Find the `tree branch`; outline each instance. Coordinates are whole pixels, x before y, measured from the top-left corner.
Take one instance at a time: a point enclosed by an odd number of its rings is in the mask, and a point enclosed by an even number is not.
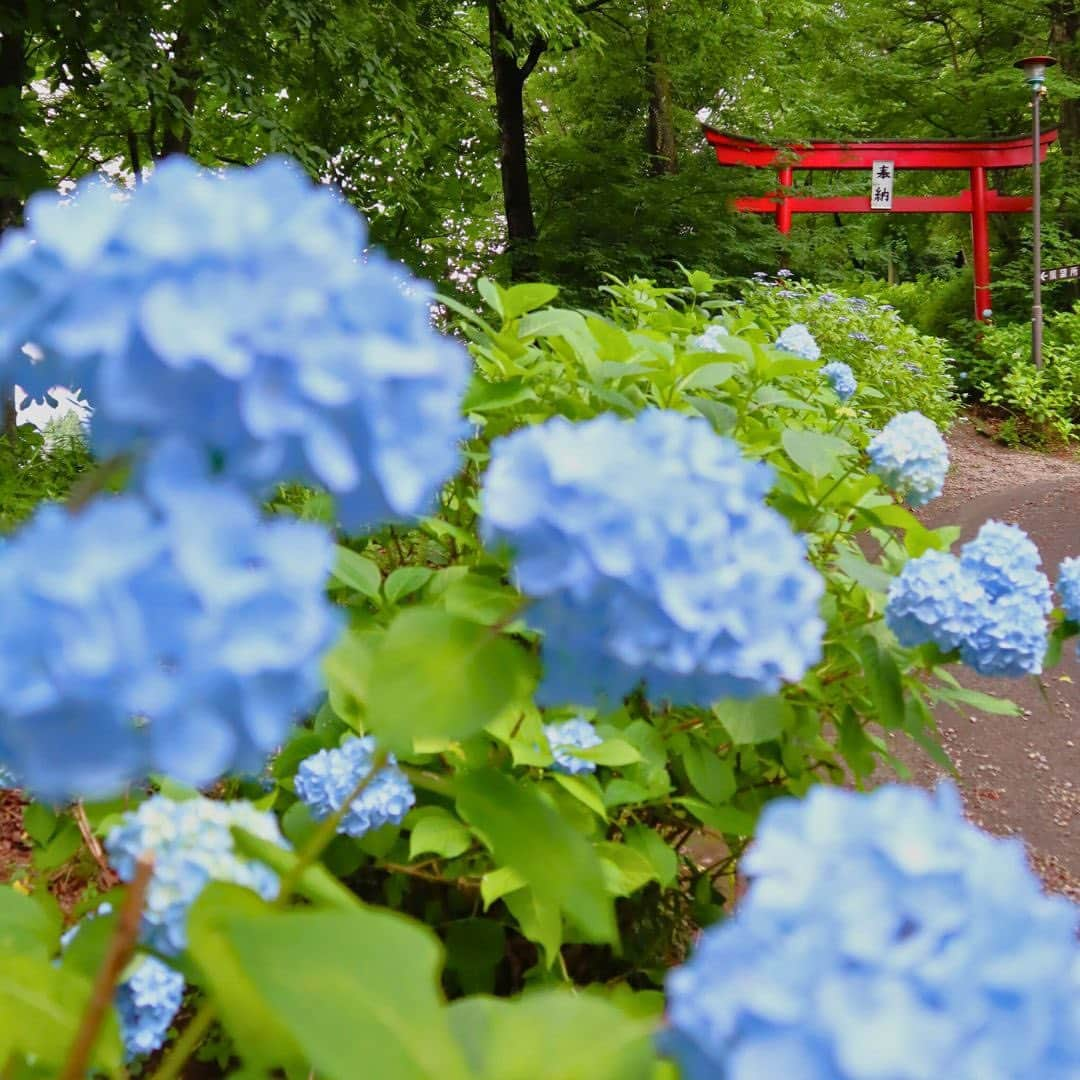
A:
[[[541,56],[546,49],[548,44],[547,40],[540,35],[536,35],[533,39],[527,57],[519,69],[520,77],[523,83],[529,76],[535,68]]]

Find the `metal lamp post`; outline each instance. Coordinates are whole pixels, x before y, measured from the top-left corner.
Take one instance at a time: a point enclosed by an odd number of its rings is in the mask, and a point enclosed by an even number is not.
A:
[[[1056,63],[1054,58],[1047,56],[1032,56],[1016,62],[1014,66],[1024,71],[1026,80],[1032,91],[1033,129],[1033,293],[1032,320],[1032,357],[1036,367],[1042,367],[1043,314],[1041,300],[1041,189],[1040,166],[1040,103],[1044,85],[1046,69]]]

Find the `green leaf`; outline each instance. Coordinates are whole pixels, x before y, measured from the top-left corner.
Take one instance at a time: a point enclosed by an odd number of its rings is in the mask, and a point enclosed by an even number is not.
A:
[[[394,570],[387,578],[383,587],[384,594],[388,602],[394,604],[404,597],[412,594],[424,587],[433,576],[434,572],[431,568],[416,566],[405,566]]]
[[[741,369],[737,363],[713,362],[702,365],[692,372],[682,383],[682,389],[712,389],[730,380]]]
[[[522,649],[484,627],[439,610],[420,607],[404,610],[394,621],[374,654],[368,685],[367,716],[369,728],[391,748],[408,751],[415,737],[443,736],[460,739],[482,729],[523,692],[527,683],[526,655]]]
[[[362,731],[361,716],[361,704],[366,698],[369,678],[373,660],[372,645],[372,635],[359,633],[348,628],[338,638],[335,644],[323,658],[323,671],[326,679],[329,699],[334,715],[357,731]]]
[[[563,921],[560,907],[549,896],[540,896],[529,886],[508,893],[503,898],[504,904],[517,923],[521,934],[542,948],[545,966],[550,970],[558,957],[563,941]]]
[[[794,463],[814,477],[820,479],[834,472],[844,456],[855,453],[855,448],[845,441],[835,436],[803,429],[787,428],[783,433],[781,440],[784,450]]]
[[[865,634],[859,641],[858,648],[871,697],[877,713],[877,719],[886,727],[895,729],[904,727],[905,709],[902,682],[896,662],[889,651],[881,648],[875,638]]]
[[[713,710],[736,745],[751,745],[775,739],[781,734],[790,719],[790,708],[783,699],[776,697],[764,697],[747,701],[727,700],[715,706]]]
[[[38,870],[47,871],[56,869],[71,859],[83,844],[82,836],[77,825],[72,819],[65,817],[61,826],[44,848],[35,851],[33,855],[33,864]]]
[[[606,886],[613,896],[627,897],[657,877],[652,861],[643,854],[630,846],[614,842],[605,841],[594,845],[600,858]]]
[[[623,739],[617,738],[606,739],[598,746],[572,750],[573,755],[604,766],[615,767],[630,765],[640,761],[642,756],[637,749]]]
[[[754,815],[730,805],[720,806],[713,806],[693,797],[680,797],[673,800],[687,809],[705,825],[711,829],[726,835],[749,836],[753,833],[755,822]]]
[[[711,748],[696,740],[692,740],[683,754],[683,763],[691,783],[698,793],[709,802],[715,804],[724,804],[734,795],[736,788],[734,770],[730,761],[721,757]]]
[[[497,971],[506,954],[506,929],[494,920],[477,917],[453,921],[445,930],[445,940],[447,955],[446,968],[456,976],[463,992],[467,994],[490,993],[494,991]]]
[[[621,778],[614,778],[606,786],[604,790],[604,798],[605,806],[609,808],[646,801],[651,797],[648,789],[640,784]]]
[[[486,873],[481,880],[481,896],[485,906],[485,910],[498,900],[519,889],[525,887],[526,879],[514,869],[507,867],[501,867]]]
[[[65,1060],[90,997],[92,981],[74,972],[58,968],[41,956],[0,954],[0,1062],[6,1062],[14,1054],[32,1056],[38,1065],[46,1070],[45,1075],[56,1075]],[[114,1011],[110,1007],[91,1055],[91,1067],[113,1073],[119,1069],[123,1058],[119,1031]]]
[[[586,840],[541,798],[534,787],[516,784],[496,770],[480,770],[464,774],[457,782],[457,802],[460,813],[480,833],[499,865],[515,869],[533,890],[538,901],[560,908],[589,940],[600,942],[616,941],[614,914],[596,855]]]
[[[553,284],[529,282],[514,285],[502,292],[503,317],[507,321],[551,303],[558,296],[559,288]]]
[[[535,400],[536,394],[521,376],[499,381],[490,381],[476,374],[462,402],[461,408],[464,413],[482,413],[507,408],[527,400]]]
[[[0,956],[16,954],[34,955],[44,958],[50,957],[58,948],[59,925],[54,915],[35,899],[25,895],[10,886],[0,886]]]
[[[623,838],[626,845],[643,855],[651,864],[657,881],[665,888],[671,887],[677,882],[678,866],[678,857],[676,853],[655,830],[643,825],[635,825],[623,830]]]
[[[450,1024],[465,1053],[472,1080],[652,1080],[657,1063],[652,1034],[653,1022],[649,1017],[634,1017],[598,996],[558,990],[537,991],[514,1001],[478,996],[462,999],[450,1005]]]
[[[486,277],[482,277],[477,280],[477,290],[488,305],[505,320],[506,316],[503,301],[504,292],[498,284]]]
[[[727,403],[695,395],[687,395],[686,399],[691,406],[707,419],[717,432],[721,434],[727,434],[733,431],[738,421],[738,413],[736,409]]]
[[[581,776],[554,772],[550,775],[556,783],[594,812],[603,820],[607,821],[607,814],[603,799],[603,795],[598,782],[593,776]]]
[[[836,555],[835,563],[848,577],[869,590],[881,593],[887,592],[893,580],[893,576],[879,566],[869,563],[860,553],[849,550],[842,550]]]
[[[466,851],[471,846],[472,836],[468,828],[445,808],[425,807],[413,812],[406,824],[411,829],[409,853],[410,861],[421,854],[431,853],[447,858],[454,858]]]
[[[1017,717],[1021,715],[1020,707],[1013,701],[964,687],[955,688],[937,688],[935,692],[937,698],[955,705],[962,704],[991,715]]]
[[[299,1076],[313,1070],[326,1080],[357,1080],[357,1049],[363,1049],[363,1074],[385,1080],[466,1080],[468,1075],[461,1053],[450,1032],[447,1012],[438,985],[443,950],[432,930],[388,910],[357,907],[352,910],[275,910],[246,890],[214,883],[204,889],[189,917],[190,953],[248,1063],[296,1069]]]
[[[379,599],[381,580],[381,573],[378,566],[371,560],[340,545],[335,545],[335,562],[332,573],[334,579],[364,596],[375,601]]]
[[[44,846],[53,835],[60,822],[60,817],[51,807],[43,803],[36,801],[25,806],[23,810],[23,827],[36,846]]]

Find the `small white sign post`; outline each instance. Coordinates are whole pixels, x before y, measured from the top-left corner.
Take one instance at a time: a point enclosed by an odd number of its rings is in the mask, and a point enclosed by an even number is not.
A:
[[[894,170],[894,161],[874,161],[872,170],[871,183],[871,210],[890,210],[892,206]]]

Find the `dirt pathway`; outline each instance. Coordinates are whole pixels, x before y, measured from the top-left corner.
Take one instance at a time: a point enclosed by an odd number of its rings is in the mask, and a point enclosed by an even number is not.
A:
[[[1012,699],[1024,709],[1021,719],[941,709],[937,715],[945,746],[956,767],[970,815],[978,823],[999,834],[1018,834],[1028,843],[1033,862],[1049,887],[1080,900],[1080,667],[1074,642],[1066,647],[1062,663],[1042,676],[1016,680],[982,678],[957,664],[953,672],[966,686]],[[1053,580],[1062,557],[1080,554],[1080,458],[1007,450],[978,435],[966,420],[949,435],[952,467],[943,495],[919,514],[928,525],[956,524],[962,527],[962,541],[970,538],[989,517],[1023,526],[1040,549],[1045,570]],[[897,741],[897,749],[921,782],[933,782],[942,771]]]

